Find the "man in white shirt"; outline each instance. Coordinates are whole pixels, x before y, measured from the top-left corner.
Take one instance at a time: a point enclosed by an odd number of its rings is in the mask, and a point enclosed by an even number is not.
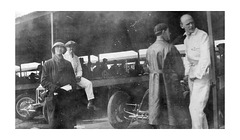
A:
[[[192,121],[192,128],[195,129],[207,129],[208,125],[205,113],[203,111],[205,107],[209,97],[210,84],[209,69],[211,63],[210,56],[210,47],[209,38],[207,33],[195,27],[195,24],[193,19],[191,15],[187,14],[184,14],[180,19],[180,27],[185,30],[186,37],[184,41],[184,44],[186,48],[186,54],[187,62],[189,66],[189,70],[186,70],[186,75],[188,75],[188,79],[190,91],[190,103],[189,108]]]
[[[74,50],[76,46],[76,43],[73,41],[68,41],[65,45],[65,46],[67,49],[66,53],[63,55],[65,59],[71,62],[74,72],[76,77],[77,83],[79,86],[84,88],[89,102],[87,106],[88,109],[92,109],[90,108],[96,109],[96,108],[93,103],[94,96],[93,91],[93,89],[92,82],[87,79],[83,77],[82,76],[82,69],[79,58],[74,54]]]

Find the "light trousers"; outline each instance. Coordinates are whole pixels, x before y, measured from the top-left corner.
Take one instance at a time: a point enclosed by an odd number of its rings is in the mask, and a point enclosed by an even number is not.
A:
[[[207,120],[205,112],[204,114],[204,109],[207,103],[209,96],[210,86],[210,82],[209,75],[206,75],[201,78],[203,79],[197,79],[193,81],[192,82],[189,78],[190,97],[190,102],[189,109],[192,121],[192,129],[208,129],[208,124]]]
[[[84,88],[87,96],[88,100],[94,99],[93,89],[92,82],[87,79],[83,77],[81,77],[81,81],[77,83],[80,87]]]

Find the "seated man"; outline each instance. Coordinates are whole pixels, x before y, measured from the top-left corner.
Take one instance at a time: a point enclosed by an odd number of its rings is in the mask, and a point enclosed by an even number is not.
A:
[[[121,65],[119,67],[119,74],[120,76],[124,76],[128,75],[127,70],[126,62],[124,61],[122,61]]]
[[[64,128],[74,128],[74,121],[71,110],[72,108],[70,103],[71,103],[69,96],[70,93],[63,89],[62,88],[62,87],[67,85],[72,88],[73,91],[76,87],[76,81],[73,69],[70,62],[65,60],[62,55],[66,50],[65,46],[64,48],[64,43],[60,42],[56,42],[52,47],[53,58],[46,61],[43,66],[42,69],[41,81],[41,85],[49,91],[47,96],[46,99],[46,104],[48,119],[50,127],[55,129],[58,128],[66,129]]]
[[[31,73],[29,76],[29,79],[31,83],[36,83],[37,81],[37,77],[35,73]]]
[[[105,58],[104,58],[102,63],[101,66],[101,70],[104,71],[104,70],[108,71],[108,68],[107,64],[108,60]]]
[[[135,69],[134,70],[130,70],[129,72],[131,76],[138,76],[143,74],[144,72],[143,66],[140,64],[139,60],[135,60],[135,67],[134,65]]]
[[[119,68],[117,64],[117,60],[114,60],[114,64],[111,66],[110,70],[109,70],[111,75],[113,76],[117,76],[119,72]]]
[[[137,74],[141,74],[141,76],[144,72],[143,66],[140,64],[139,60],[136,60],[135,63],[135,70]]]
[[[87,65],[85,64],[84,63],[84,59],[82,58],[80,58],[80,62],[82,69],[82,76],[89,79],[90,77],[91,79],[90,75],[90,71],[91,72]]]
[[[93,69],[93,75],[95,78],[98,77],[102,77],[102,73],[101,66],[99,61],[97,61],[96,63],[96,67]]]
[[[76,43],[73,41],[68,41],[65,45],[65,46],[67,50],[65,54],[63,55],[64,57],[64,59],[69,60],[67,61],[71,62],[74,72],[76,77],[77,83],[79,86],[84,88],[89,102],[87,106],[88,109],[93,109],[95,110],[96,108],[93,103],[94,96],[93,91],[93,89],[92,82],[83,77],[82,76],[82,69],[79,58],[74,54],[75,46],[76,48]]]

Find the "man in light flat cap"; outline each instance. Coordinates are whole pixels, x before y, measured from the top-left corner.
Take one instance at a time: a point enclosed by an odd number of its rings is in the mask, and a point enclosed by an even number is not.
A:
[[[92,109],[96,110],[97,109],[93,102],[94,98],[94,96],[92,82],[87,79],[83,77],[82,76],[82,69],[79,58],[74,54],[75,48],[77,44],[73,41],[68,41],[65,45],[65,46],[67,49],[66,53],[62,56],[64,56],[64,59],[69,60],[67,61],[71,62],[75,75],[77,82],[77,83],[79,86],[84,88],[89,102],[87,106],[88,109]]]
[[[185,118],[186,111],[181,112],[179,113],[177,112],[180,108],[184,106],[182,100],[183,102],[183,96],[181,93],[181,88],[180,81],[184,74],[184,67],[182,59],[180,54],[176,47],[168,43],[170,39],[170,34],[168,25],[164,23],[160,23],[155,26],[154,31],[155,36],[157,37],[155,42],[149,47],[146,54],[147,63],[150,72],[149,77],[149,124],[153,126],[153,128],[158,128],[163,123],[159,120],[163,120],[160,118],[163,117],[161,112],[165,103],[167,104],[168,124],[169,128],[177,128],[181,127],[182,123],[186,123],[180,120],[186,120]],[[180,117],[183,113],[184,117]]]
[[[75,123],[73,117],[70,112],[72,108],[70,103],[71,103],[70,99],[69,98],[69,92],[63,89],[62,87],[68,85],[72,90],[76,89],[76,81],[74,72],[70,62],[64,59],[63,57],[63,53],[65,53],[66,49],[64,43],[60,42],[56,42],[52,47],[52,49],[53,57],[45,62],[42,68],[41,85],[49,91],[47,96],[46,99],[46,104],[48,119],[50,127],[50,128],[59,129],[74,128]]]

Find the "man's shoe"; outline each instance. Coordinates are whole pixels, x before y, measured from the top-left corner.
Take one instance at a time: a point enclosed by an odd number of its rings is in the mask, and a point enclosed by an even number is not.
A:
[[[98,108],[93,104],[93,100],[89,100],[87,107],[87,109],[92,109],[96,111],[101,109],[99,108]]]
[[[150,125],[152,129],[159,129],[160,128],[159,125]]]
[[[87,109],[94,109],[94,105],[93,105],[92,101],[89,101],[87,105]]]

